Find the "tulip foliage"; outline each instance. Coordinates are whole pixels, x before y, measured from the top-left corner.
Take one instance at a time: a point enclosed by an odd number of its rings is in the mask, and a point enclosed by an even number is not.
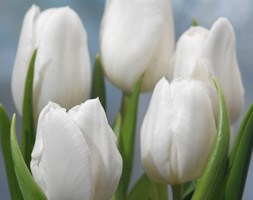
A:
[[[173,200],[234,200],[242,198],[253,146],[253,105],[251,105],[243,118],[234,143],[230,145],[231,127],[241,114],[244,100],[244,91],[235,50],[235,34],[229,21],[224,18],[217,20],[210,30],[197,26],[192,27],[181,36],[174,52],[174,29],[171,2],[162,0],[131,0],[127,3],[112,0],[107,2],[101,26],[100,41],[101,52],[95,58],[91,91],[91,98],[85,101],[90,85],[90,64],[86,32],[77,14],[70,8],[49,9],[40,13],[38,6],[32,6],[24,18],[13,74],[12,85],[13,98],[18,111],[22,118],[21,148],[17,138],[15,113],[10,121],[4,108],[0,103],[0,135],[11,199],[16,200],[134,200],[169,200],[168,185],[172,187]],[[138,105],[141,92],[153,90],[151,101],[143,121],[140,133],[141,159],[144,171],[133,187],[130,187],[134,158]],[[109,125],[106,114],[106,103],[105,76],[122,91],[122,103],[113,125]],[[122,44],[126,45],[124,51],[119,51]]]

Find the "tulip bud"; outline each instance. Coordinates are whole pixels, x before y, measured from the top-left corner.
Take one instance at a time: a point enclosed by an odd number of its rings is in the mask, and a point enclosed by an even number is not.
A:
[[[206,86],[202,82],[189,79],[176,79],[170,85],[167,80],[163,78],[157,84],[154,90],[149,107],[144,119],[141,129],[141,155],[144,168],[149,177],[153,180],[157,182],[175,184],[180,184],[198,178],[201,174],[205,166],[208,159],[215,136],[216,127],[212,109],[211,102]]]
[[[68,7],[48,9],[41,12],[38,6],[33,5],[25,15],[21,32],[12,78],[12,92],[16,108],[21,115],[22,111],[25,80],[31,56],[36,48],[38,49],[34,69],[33,96],[34,115],[37,116],[42,109],[50,100],[58,103],[68,109],[75,105],[79,104],[84,101],[89,89],[91,76],[90,61],[87,44],[87,34],[78,15],[73,10]]]
[[[144,77],[142,87],[142,91],[149,91],[153,89],[157,81],[164,76],[168,76],[168,69],[170,66],[170,60],[174,50],[174,29],[172,7],[170,0],[131,0],[127,1],[107,0],[105,9],[101,25],[100,38],[100,48],[103,67],[106,75],[111,82],[122,90],[127,93],[131,92],[138,79],[144,74]]]
[[[244,103],[244,90],[236,55],[236,44],[235,34],[232,26],[228,20],[224,18],[219,18],[214,24],[210,30],[200,27],[192,27],[183,34],[178,41],[175,54],[173,60],[174,71],[173,76],[175,78],[180,77],[187,78],[191,78],[202,81],[209,84],[211,83],[214,76],[217,79],[223,90],[230,116],[231,122],[234,123],[239,117],[242,111]]]
[[[37,133],[35,145],[32,153],[31,170],[35,180],[44,192],[49,200],[67,199],[80,200],[109,200],[112,196],[116,189],[121,175],[122,167],[122,159],[116,146],[116,138],[112,130],[108,124],[105,113],[98,99],[89,100],[82,104],[73,108],[68,112],[55,103],[49,103],[42,111],[39,117]]]

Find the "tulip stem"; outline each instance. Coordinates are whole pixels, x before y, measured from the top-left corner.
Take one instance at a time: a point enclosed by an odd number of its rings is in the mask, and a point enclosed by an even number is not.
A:
[[[121,123],[121,127],[117,128],[119,133],[118,140],[118,148],[122,156],[123,161],[123,165],[122,174],[115,196],[117,200],[124,200],[127,194],[129,184],[132,171],[134,153],[135,135],[135,131],[137,118],[138,104],[139,95],[141,87],[142,79],[141,77],[136,84],[133,90],[130,94],[123,94],[122,99],[122,103],[120,113],[122,118],[120,119]]]
[[[182,185],[172,185],[173,199],[174,200],[182,200],[183,198],[183,189]]]

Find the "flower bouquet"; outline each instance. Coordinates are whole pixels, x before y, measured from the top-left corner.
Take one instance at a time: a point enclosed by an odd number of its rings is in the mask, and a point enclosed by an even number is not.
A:
[[[242,120],[238,133],[233,128],[241,114],[244,104],[244,90],[236,54],[236,37],[231,23],[225,18],[218,18],[209,30],[200,26],[195,20],[176,42],[175,37],[171,0],[133,0],[127,1],[107,0],[100,28],[100,50],[95,59],[92,73],[87,41],[87,33],[77,13],[69,7],[53,8],[42,11],[35,4],[30,8],[24,18],[12,76],[12,94],[17,111],[22,120],[21,137],[21,144],[17,141],[16,114],[10,119],[5,110],[4,106],[0,104],[0,127],[1,145],[5,163],[11,199],[16,200],[166,200],[171,196],[176,200],[234,200],[238,200],[242,198],[253,146],[253,104],[249,107]],[[152,97],[141,127],[140,138],[141,161],[145,172],[133,187],[129,187],[133,163],[139,95],[143,92],[152,92]],[[114,122],[111,126],[107,121],[105,77],[122,91],[122,103]],[[169,184],[172,189],[172,196],[168,192]],[[231,135],[236,135],[235,141],[231,141]]]

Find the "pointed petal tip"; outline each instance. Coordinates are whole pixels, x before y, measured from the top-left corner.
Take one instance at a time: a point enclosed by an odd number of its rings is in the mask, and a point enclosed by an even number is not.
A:
[[[47,110],[56,109],[60,109],[65,110],[67,109],[63,108],[58,104],[54,102],[50,101],[48,103],[42,110]]]
[[[229,19],[224,17],[221,17],[217,19],[214,24],[218,24],[231,25],[231,23]]]
[[[48,106],[60,106],[58,104],[52,101],[48,101],[47,107]]]
[[[229,19],[223,17],[221,18],[220,18],[214,22],[214,23],[210,30],[212,33],[212,30],[221,30],[219,31],[224,32],[225,30],[229,32],[232,35],[236,35],[234,34],[234,30],[233,27],[230,21],[229,20]],[[232,36],[234,37],[236,36]]]
[[[99,99],[99,97],[95,97],[97,98],[86,100],[88,101],[84,102],[93,107],[102,107],[101,103]]]
[[[71,19],[76,18],[80,19],[80,18],[76,12],[69,6],[66,6],[58,8],[59,13],[61,13],[62,17],[70,18]]]
[[[28,11],[28,12],[33,11],[38,12],[39,11],[40,13],[40,7],[38,6],[34,3],[33,3],[29,10]]]
[[[160,80],[164,81],[168,81],[167,80],[164,75]]]
[[[163,77],[157,82],[157,86],[160,85],[158,86],[163,85],[169,85],[170,84],[168,80],[164,77]]]

